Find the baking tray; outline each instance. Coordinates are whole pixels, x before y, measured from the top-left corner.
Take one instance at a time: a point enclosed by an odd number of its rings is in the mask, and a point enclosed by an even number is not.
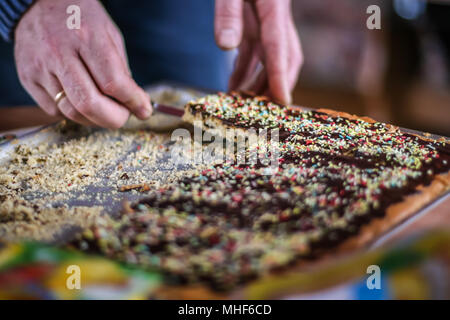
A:
[[[110,175],[125,158],[137,150],[138,143],[133,142],[124,153],[118,153],[115,159],[111,159],[111,163],[98,174],[101,180],[73,192],[67,192],[64,201],[57,200],[48,202],[48,207],[58,208],[62,206],[73,207],[85,206],[89,207],[101,206],[106,214],[116,215],[121,211],[124,201],[135,202],[145,197],[146,193],[134,192],[119,192],[117,187],[112,186],[107,183]],[[15,138],[0,144],[0,166],[11,161],[11,156],[17,147],[21,145],[34,148],[43,143],[50,144],[61,144],[70,140],[84,137],[99,131],[107,131],[100,128],[82,128],[75,124],[72,129],[64,121],[40,127],[22,134],[17,134]],[[187,88],[177,84],[167,83],[159,83],[146,88],[147,92],[151,95],[153,100],[160,103],[169,103],[173,106],[181,108],[190,100],[205,95],[205,91],[191,88]],[[159,156],[155,167],[150,166],[140,170],[145,177],[152,178],[156,175],[162,180],[166,179],[172,172],[193,169],[188,165],[174,165],[169,159],[170,151]],[[129,120],[125,126],[129,129],[134,130],[150,129],[164,117],[172,118],[172,123],[181,122],[180,118],[154,113],[149,121],[138,121],[134,118]],[[56,234],[54,243],[59,244],[71,239],[74,234],[82,230],[78,227],[66,226]],[[27,200],[31,201],[41,198],[45,198],[51,195],[51,192],[36,191],[24,192],[21,197]],[[172,143],[169,139],[164,144],[168,149]],[[132,174],[137,168],[129,168],[128,174]],[[121,139],[111,135],[111,139]]]
[[[93,185],[88,185],[81,190],[70,193],[69,197],[62,202],[56,201],[48,205],[56,208],[65,205],[69,207],[82,206],[102,206],[105,212],[114,215],[121,211],[124,199],[133,202],[145,197],[145,193],[133,192],[121,193],[121,197],[117,197],[117,189],[104,183],[97,183]],[[34,148],[43,143],[60,144],[75,138],[86,136],[102,129],[84,129],[80,131],[74,130],[62,130],[62,123],[47,125],[18,136],[14,139],[0,144],[0,165],[7,163],[11,160],[11,154],[18,145],[25,145]],[[159,83],[146,88],[154,101],[171,105],[181,108],[190,100],[210,92],[210,90],[191,88],[172,83]],[[449,191],[411,216],[401,224],[389,231],[372,244],[372,248],[378,247],[388,241],[407,225],[424,216],[434,207],[439,204],[450,200],[450,193]],[[164,173],[186,170],[190,169],[188,165],[175,165],[168,160],[170,153],[166,152],[157,161],[156,167],[146,168],[144,174],[150,178],[157,170],[161,179],[165,179]],[[109,175],[125,157],[136,151],[137,144],[132,144],[126,152],[117,156],[101,174],[103,181],[107,180]],[[55,241],[57,243],[65,242],[81,229],[72,226],[61,231]],[[434,139],[444,138],[438,135],[429,134],[409,129],[401,128],[402,131]],[[25,195],[27,200],[31,200],[42,197],[42,193],[35,193],[31,192]],[[143,123],[135,122],[134,126],[142,129],[150,123]],[[154,122],[158,122],[161,117],[172,117],[165,115],[154,115]],[[110,139],[121,139],[115,136]],[[169,147],[170,141],[165,143]]]

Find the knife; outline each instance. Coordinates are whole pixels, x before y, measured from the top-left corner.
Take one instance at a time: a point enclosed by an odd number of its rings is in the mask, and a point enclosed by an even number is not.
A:
[[[176,107],[163,104],[152,101],[152,105],[154,110],[161,113],[178,117],[182,117],[184,115],[184,111],[185,110],[176,108]]]

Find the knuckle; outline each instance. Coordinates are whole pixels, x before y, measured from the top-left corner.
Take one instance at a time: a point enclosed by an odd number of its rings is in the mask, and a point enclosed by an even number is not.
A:
[[[269,1],[261,1],[257,3],[257,6],[259,14],[261,20],[272,19],[276,17],[281,14],[281,9],[279,5],[277,5],[277,2]]]
[[[232,27],[237,25],[241,23],[242,11],[243,10],[240,4],[240,1],[228,1],[220,3],[216,10],[216,26],[220,28],[227,27]]]
[[[26,87],[32,82],[32,75],[33,73],[28,72],[22,68],[18,68],[17,73],[18,71],[18,77],[21,83]]]
[[[294,60],[296,65],[301,66],[303,65],[304,61],[304,57],[302,52],[299,46],[298,49],[293,51],[293,60]]]
[[[39,71],[33,63],[25,63],[21,61],[17,61],[17,74],[20,81],[24,86],[28,85],[34,82],[34,79],[36,79],[38,74],[39,75],[42,71],[42,69],[40,70]]]
[[[231,1],[228,0],[220,2],[219,6],[217,10],[218,17],[223,18],[231,17],[235,17],[240,14],[241,7],[240,2],[241,1]]]
[[[47,69],[56,71],[57,70],[62,72],[68,74],[72,68],[72,62],[74,58],[73,52],[68,48],[58,45],[51,45],[49,49],[48,53],[44,60],[43,64]]]
[[[124,39],[122,34],[115,26],[111,26],[110,29],[110,33],[115,41],[119,44],[122,49],[125,45]]]
[[[294,54],[300,59],[304,58],[303,57],[303,53],[300,42],[298,36],[295,38],[294,39]]]
[[[233,27],[234,27],[240,23],[240,19],[234,16],[222,16],[219,22],[218,21],[218,25],[220,28]]]
[[[30,65],[31,68],[34,74],[38,76],[46,69],[46,64],[43,60],[38,57],[34,57],[31,62]]]
[[[88,117],[92,116],[95,112],[95,109],[96,99],[90,96],[85,96],[84,98],[79,100],[76,106],[77,110],[79,110],[80,113]]]
[[[91,105],[95,102],[94,100],[94,96],[89,89],[89,88],[79,83],[77,79],[69,79],[73,80],[64,84],[64,89],[68,92],[71,97],[70,101],[76,102],[76,107],[83,109],[89,109]]]
[[[303,55],[299,52],[294,55],[295,59],[299,65],[302,65],[304,61]]]
[[[80,42],[81,43],[89,43],[91,38],[91,31],[92,31],[90,26],[86,26],[85,24],[81,24],[79,29],[72,30],[75,31],[76,36]]]
[[[279,54],[279,51],[281,47],[281,44],[278,39],[277,39],[273,37],[266,37],[268,38],[264,40],[264,46],[267,52],[268,51],[275,51],[276,49],[276,53]]]
[[[37,103],[40,108],[47,114],[51,116],[53,116],[54,110],[54,106],[52,106],[47,102],[43,102],[43,100],[36,97],[32,94],[31,94],[33,98]]]
[[[301,66],[303,62],[300,56],[295,55],[290,58],[288,63],[290,64],[290,69],[296,71],[294,70],[298,70]]]
[[[63,64],[57,68],[57,75],[66,81],[72,83],[70,84],[74,85],[80,82],[78,79],[79,78],[78,74],[73,66],[73,63],[65,63],[67,64]]]
[[[114,129],[118,129],[125,125],[128,119],[128,117],[119,117],[115,120],[110,123],[109,128]]]
[[[59,110],[56,108],[52,106],[50,107],[49,107],[43,110],[47,113],[47,114],[53,117],[59,116],[60,114]]]
[[[49,52],[52,56],[52,58],[59,58],[61,55],[61,49],[63,46],[60,36],[55,34],[47,34],[45,37],[45,41],[47,45],[47,48]]]
[[[121,77],[120,77],[114,76],[116,77],[111,77],[106,81],[102,84],[100,86],[101,91],[107,95],[113,96],[119,92],[122,88],[124,84],[124,82]]]
[[[41,109],[49,115],[53,117],[61,115],[61,113],[57,107],[53,104],[47,101],[40,100],[36,98],[35,99],[38,103]]]
[[[63,112],[67,118],[68,118],[75,121],[80,120],[81,117],[79,112],[72,106],[66,106],[68,107],[64,108],[64,112]]]

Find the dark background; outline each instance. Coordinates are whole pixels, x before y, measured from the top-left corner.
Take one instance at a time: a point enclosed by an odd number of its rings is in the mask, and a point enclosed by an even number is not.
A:
[[[294,103],[312,107],[327,107],[360,115],[368,115],[378,120],[409,128],[450,136],[450,1],[400,0],[292,0],[294,17],[301,37],[305,56],[305,64],[300,75],[298,84],[294,92]],[[0,69],[3,76],[0,87],[1,105],[15,108],[2,108],[0,119],[0,131],[23,127],[25,118],[28,126],[57,121],[40,111],[18,106],[35,104],[17,81],[5,80],[4,74],[15,74],[12,44],[0,41]],[[379,5],[381,9],[381,30],[367,30],[366,23],[369,16],[366,12],[369,5]],[[218,50],[213,40],[213,2],[211,4],[209,20],[211,25],[209,46],[202,45],[202,51],[211,56]],[[19,87],[21,95],[13,97],[10,93]],[[127,47],[131,46],[128,38]]]
[[[398,0],[293,0],[294,14],[299,33],[302,39],[305,62],[294,96],[294,101],[298,104],[315,107],[328,107],[353,113],[370,116],[378,120],[392,123],[402,126],[450,136],[450,1]],[[366,21],[369,16],[366,12],[367,7],[373,4],[379,5],[381,9],[381,30],[367,30]]]

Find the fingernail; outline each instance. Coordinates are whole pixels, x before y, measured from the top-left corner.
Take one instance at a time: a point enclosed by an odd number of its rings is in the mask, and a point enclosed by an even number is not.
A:
[[[140,107],[139,110],[140,116],[145,119],[149,118],[150,117],[152,113],[152,109],[150,105],[149,107]]]
[[[146,119],[150,117],[152,113],[153,109],[150,101],[150,97],[146,92],[145,95],[145,100],[144,105],[142,105],[139,109],[140,115],[141,113],[142,118]]]
[[[239,45],[239,41],[237,32],[233,29],[225,29],[221,31],[220,31],[218,39],[219,44],[224,47],[227,48],[231,49],[236,47]]]

